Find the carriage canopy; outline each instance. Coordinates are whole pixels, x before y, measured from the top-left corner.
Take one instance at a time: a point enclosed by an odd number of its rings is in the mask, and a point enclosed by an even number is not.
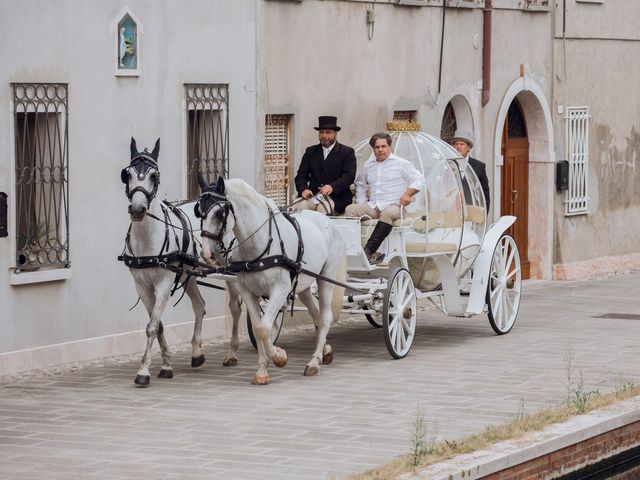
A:
[[[423,174],[425,181],[424,188],[414,196],[414,201],[406,208],[407,214],[402,224],[411,226],[406,242],[408,257],[416,256],[410,262],[412,275],[415,283],[425,289],[432,288],[439,282],[434,274],[429,254],[446,253],[454,259],[457,275],[462,276],[471,266],[479,250],[486,228],[487,217],[483,192],[479,181],[473,170],[454,148],[442,140],[421,131],[418,123],[390,122],[387,127],[392,139],[392,150],[394,154],[410,161]],[[355,145],[359,172],[363,165],[373,154],[368,138]]]

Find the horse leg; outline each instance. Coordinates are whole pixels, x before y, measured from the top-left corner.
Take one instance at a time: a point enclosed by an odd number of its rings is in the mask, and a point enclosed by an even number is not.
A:
[[[163,365],[159,374],[159,378],[173,378],[173,370],[170,361],[170,351],[164,336],[164,330],[162,322],[160,320],[158,323],[158,334],[157,334],[163,360]],[[150,318],[151,318],[156,299],[155,294],[151,288],[144,288],[145,286],[141,285],[137,290]],[[141,381],[145,381],[143,378]]]
[[[326,338],[332,321],[331,302],[333,285],[329,283],[320,281],[318,285],[319,313],[317,317],[316,325],[317,329],[316,334],[316,346],[311,359],[306,365],[304,373],[305,376],[316,376],[319,372],[319,366],[321,362],[325,364],[331,363],[333,359],[333,352],[330,345],[326,344]]]
[[[154,339],[160,334],[161,339],[159,342],[161,348],[163,360],[162,370],[166,370],[170,371],[172,377],[172,367],[170,363],[170,354],[164,337],[163,332],[159,332],[160,328],[160,318],[165,309],[169,299],[169,295],[171,286],[171,281],[160,283],[155,293],[155,300],[150,317],[149,321],[146,328],[147,339],[145,351],[143,355],[141,368],[138,371],[134,383],[139,386],[148,386],[150,382],[149,368],[151,364],[151,350]],[[164,378],[169,378],[169,371],[161,376],[167,376]]]
[[[238,291],[232,283],[228,283],[229,303],[228,303],[233,322],[232,325],[232,331],[230,339],[230,345],[229,350],[223,361],[223,366],[235,366],[238,362],[237,352],[239,344],[238,333],[239,321],[241,313],[241,307],[242,301]]]
[[[202,340],[201,335],[203,318],[205,313],[205,303],[194,278],[189,278],[185,286],[186,292],[191,301],[195,317],[193,334],[191,342],[192,348],[191,366],[194,368],[201,366],[205,361],[205,357],[202,351]]]
[[[257,334],[254,325],[254,334],[256,337],[258,356],[258,368],[253,378],[251,383],[255,385],[268,385],[270,378],[267,370],[268,364],[268,358],[265,353],[265,349],[263,343]],[[249,292],[247,291],[241,291],[243,299],[246,305],[251,318],[259,319],[261,314],[258,299]]]
[[[265,354],[277,367],[283,367],[288,363],[288,358],[285,350],[272,344],[270,336],[274,320],[279,313],[288,296],[289,292],[288,288],[284,285],[278,286],[273,289],[270,294],[269,299],[264,307],[264,311],[257,324],[252,327],[257,340],[263,343]]]

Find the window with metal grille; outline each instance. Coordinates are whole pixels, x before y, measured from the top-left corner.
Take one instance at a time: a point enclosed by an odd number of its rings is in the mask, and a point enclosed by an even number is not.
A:
[[[445,108],[445,109],[441,126],[441,131],[440,135],[442,139],[449,143],[454,136],[455,132],[457,128],[457,122],[454,109],[452,104],[450,101]]]
[[[565,143],[567,151],[567,157],[569,164],[569,184],[565,200],[565,215],[588,214],[588,163],[589,121],[590,115],[587,107],[567,107],[565,119],[566,120]]]
[[[229,165],[229,118],[228,114],[229,106],[229,93],[227,84],[185,84],[186,105],[187,113],[187,176],[187,198],[192,199],[198,197],[200,193],[198,182],[198,172],[202,173],[208,183],[216,182],[219,176],[228,177]]]
[[[404,111],[394,111],[393,121],[397,122],[401,122],[412,123],[416,121],[417,111],[413,110],[406,110]]]
[[[16,273],[44,268],[64,268],[70,266],[69,249],[68,166],[68,84],[45,83],[13,83],[15,147],[16,243]]]
[[[264,155],[264,195],[274,200],[278,205],[283,207],[289,204],[291,177],[290,128],[292,115],[266,115],[265,120]]]

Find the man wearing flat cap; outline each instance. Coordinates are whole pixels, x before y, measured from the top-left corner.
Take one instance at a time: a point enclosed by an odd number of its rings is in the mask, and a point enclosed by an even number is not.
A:
[[[464,162],[468,162],[475,173],[479,180],[485,197],[486,211],[489,212],[490,202],[490,192],[488,178],[486,172],[486,167],[484,163],[476,159],[469,156],[469,152],[473,147],[473,142],[471,133],[465,130],[456,130],[454,136],[450,141],[452,145],[462,157]]]
[[[295,183],[298,195],[302,200],[296,204],[296,208],[317,210],[327,214],[341,214],[352,200],[351,185],[354,181],[357,167],[355,154],[353,148],[340,144],[337,140],[337,134],[341,129],[337,124],[337,118],[333,116],[320,116],[318,120],[318,126],[313,128],[318,131],[319,144],[308,147],[303,156],[297,173],[295,177]]]

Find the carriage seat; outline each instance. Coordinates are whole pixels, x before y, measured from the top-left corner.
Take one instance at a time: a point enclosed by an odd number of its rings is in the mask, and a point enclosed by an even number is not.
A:
[[[486,211],[483,207],[472,206],[465,206],[465,212],[429,212],[428,221],[426,215],[422,212],[407,212],[403,219],[398,219],[393,222],[393,227],[410,227],[414,230],[421,233],[426,233],[432,230],[440,228],[463,228],[464,222],[483,223],[486,221]],[[439,242],[435,243],[415,242],[405,244],[407,254],[416,253],[438,253],[453,254],[457,252],[458,244]],[[378,221],[378,219],[369,219],[365,220],[361,220],[361,230],[362,244],[365,245],[368,238]]]

